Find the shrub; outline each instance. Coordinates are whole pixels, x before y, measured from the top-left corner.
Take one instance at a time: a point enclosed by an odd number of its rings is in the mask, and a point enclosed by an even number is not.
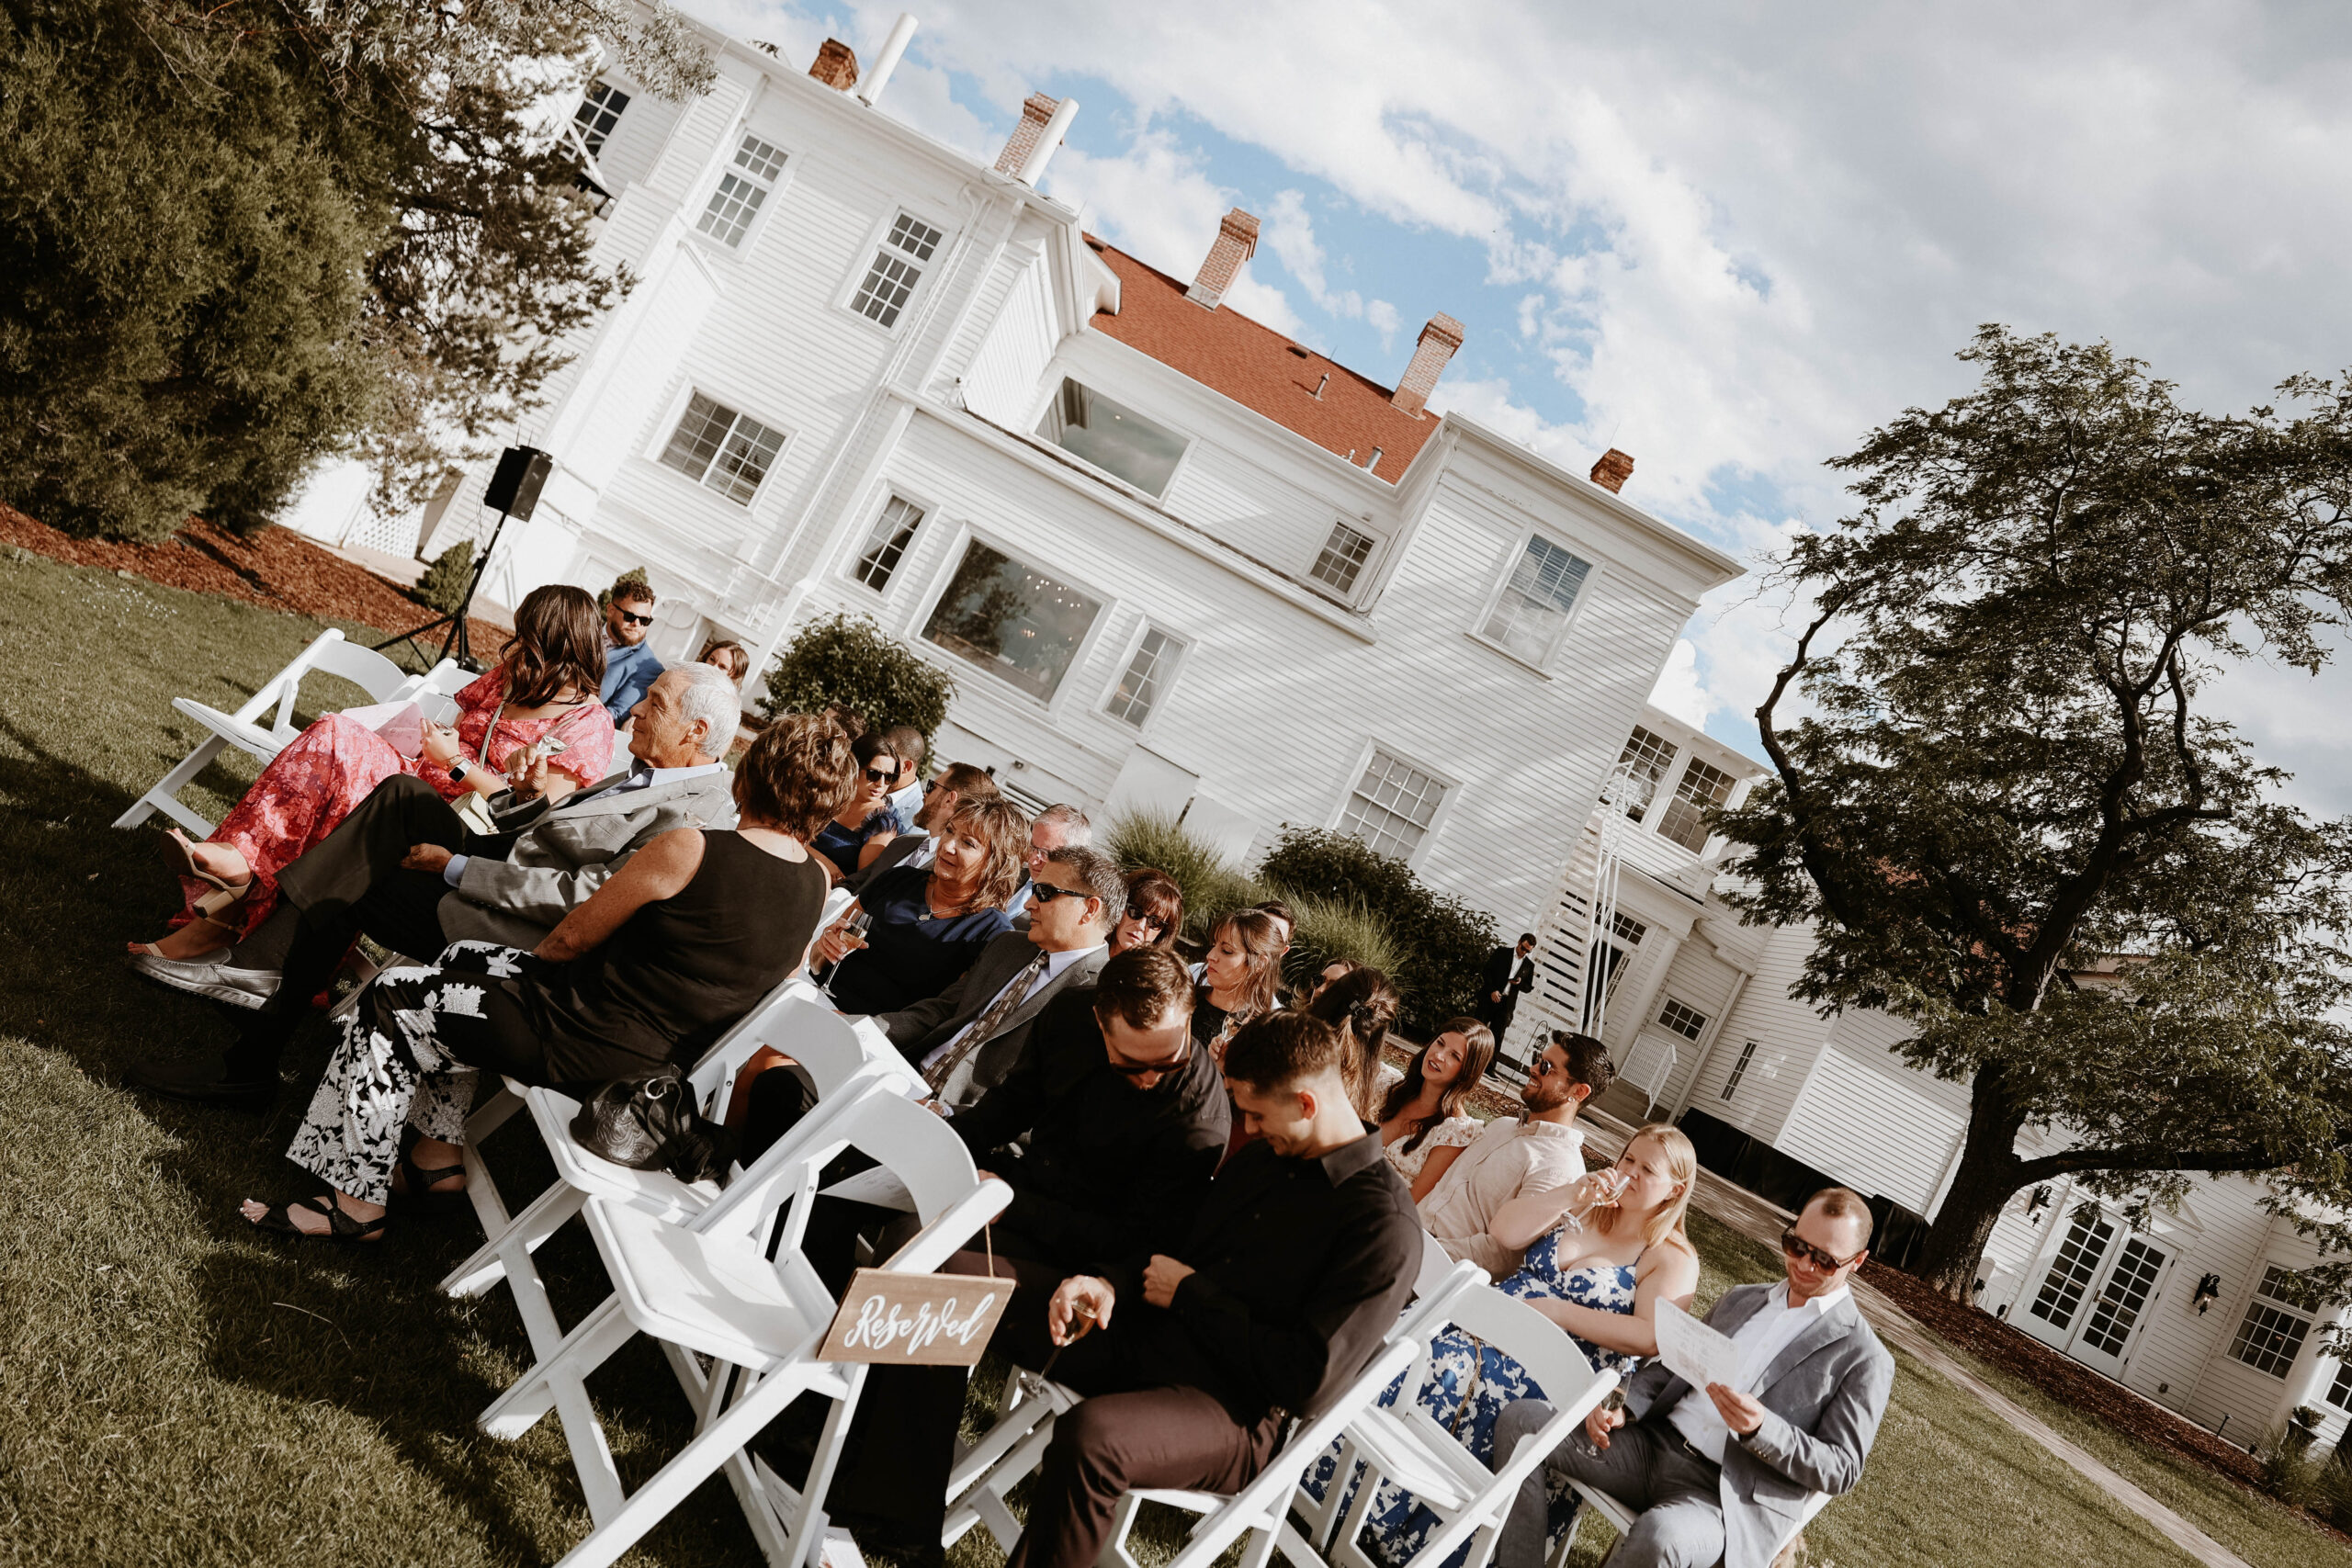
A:
[[[445,549],[428,566],[411,590],[414,597],[425,605],[444,615],[455,615],[463,600],[474,571],[475,547],[472,539],[462,539]]]
[[[1400,1025],[1409,1033],[1425,1038],[1448,1018],[1471,1010],[1482,964],[1499,940],[1491,917],[1423,886],[1403,862],[1378,854],[1352,837],[1322,829],[1287,829],[1258,868],[1259,879],[1294,898],[1357,903],[1381,922],[1399,958],[1387,971],[1405,998]]]
[[[1285,976],[1295,987],[1310,987],[1321,970],[1335,960],[1345,959],[1395,977],[1405,955],[1383,921],[1358,899],[1336,900],[1293,895],[1287,898],[1298,919],[1292,948],[1285,960]]]
[[[1163,812],[1142,811],[1121,815],[1109,827],[1103,846],[1125,872],[1154,867],[1169,875],[1182,892],[1186,907],[1185,937],[1204,942],[1211,928],[1227,913],[1261,901],[1266,893]]]
[[[906,646],[889,637],[868,617],[838,613],[805,626],[765,673],[766,694],[758,705],[763,716],[771,720],[786,714],[815,712],[835,703],[856,710],[871,730],[908,724],[923,733],[928,754],[932,737],[944,720],[955,689],[952,678]]]

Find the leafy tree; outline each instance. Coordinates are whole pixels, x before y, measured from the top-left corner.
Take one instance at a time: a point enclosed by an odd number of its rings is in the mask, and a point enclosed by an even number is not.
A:
[[[446,615],[454,615],[461,604],[475,570],[475,548],[473,540],[462,538],[437,555],[414,584],[413,594],[423,604]]]
[[[352,450],[374,460],[383,503],[421,502],[454,462],[475,457],[525,409],[563,357],[559,340],[616,299],[627,281],[590,264],[591,219],[572,198],[573,154],[544,128],[594,36],[611,42],[647,85],[677,96],[704,86],[711,67],[675,17],[659,8],[644,22],[618,0],[492,0],[462,6],[405,6],[373,0],[7,0],[0,23],[0,494],[74,533],[161,538],[194,510],[235,528],[262,524],[319,456]]]
[[[928,755],[931,738],[944,721],[955,687],[951,677],[910,649],[888,637],[868,617],[838,613],[806,626],[772,665],[765,676],[766,695],[758,704],[763,716],[772,720],[786,714],[819,711],[830,705],[843,705],[861,715],[871,731],[908,724],[922,732]]]
[[[2275,799],[2283,773],[2257,763],[2210,701],[2216,671],[2256,653],[2314,672],[2352,595],[2352,385],[2297,378],[2280,389],[2302,412],[2212,416],[2184,408],[2140,361],[1989,326],[1960,357],[1980,367],[1978,389],[1934,412],[1909,409],[1839,460],[1860,507],[1831,531],[1799,539],[1783,571],[1815,610],[1757,716],[1776,775],[1719,825],[1740,844],[1748,919],[1817,922],[1818,941],[1796,993],[1826,1007],[1886,1007],[1918,1027],[1903,1052],[1914,1066],[1971,1085],[1965,1144],[1917,1269],[1948,1295],[1965,1301],[2002,1204],[2020,1188],[2068,1174],[2141,1205],[2176,1199],[2191,1171],[2262,1173],[2271,1206],[2343,1248],[2352,1231],[2322,1217],[2352,1199],[2352,1044],[2345,1032],[2352,826],[2312,819]],[[1805,717],[1781,718],[1793,688],[1811,702]]]

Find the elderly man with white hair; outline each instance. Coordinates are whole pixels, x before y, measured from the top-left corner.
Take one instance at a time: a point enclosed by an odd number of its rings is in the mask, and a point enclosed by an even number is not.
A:
[[[1066,847],[1091,848],[1091,821],[1080,807],[1067,803],[1049,806],[1036,816],[1032,823],[1031,846],[1023,860],[1028,877],[1005,906],[1017,919],[1026,914],[1033,881],[1055,851]]]
[[[281,872],[279,906],[246,940],[209,962],[142,961],[139,971],[166,985],[257,1011],[222,1059],[194,1064],[139,1063],[126,1069],[125,1080],[137,1089],[185,1100],[259,1109],[276,1097],[282,1050],[358,933],[413,958],[428,959],[454,941],[473,940],[530,949],[646,844],[675,828],[731,828],[737,816],[723,757],[740,728],[740,692],[714,665],[690,664],[666,669],[632,712],[629,766],[551,805],[534,806],[527,796],[503,804],[500,832],[475,832],[424,781],[403,773],[386,780],[333,831]]]

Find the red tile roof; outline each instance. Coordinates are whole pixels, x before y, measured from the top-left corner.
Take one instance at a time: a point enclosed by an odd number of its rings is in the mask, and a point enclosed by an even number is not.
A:
[[[1120,278],[1120,310],[1096,313],[1091,325],[1332,452],[1362,466],[1376,447],[1382,452],[1375,476],[1394,484],[1441,423],[1435,414],[1408,412],[1390,402],[1391,390],[1224,305],[1213,310],[1185,298],[1187,285],[1089,235],[1086,240]]]

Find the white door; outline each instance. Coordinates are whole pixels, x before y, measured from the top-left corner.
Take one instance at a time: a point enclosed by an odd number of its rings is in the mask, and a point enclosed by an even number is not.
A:
[[[2093,1203],[2085,1202],[2071,1216],[2064,1239],[2022,1314],[2013,1319],[2030,1334],[2110,1376],[2119,1376],[2170,1259],[2167,1250],[2150,1237],[2126,1234],[2115,1220]]]

